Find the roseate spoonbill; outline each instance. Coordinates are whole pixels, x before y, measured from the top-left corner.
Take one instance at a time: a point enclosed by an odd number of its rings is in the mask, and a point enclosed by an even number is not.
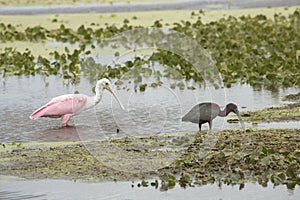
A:
[[[102,97],[103,92],[105,89],[112,93],[122,109],[125,110],[122,104],[114,92],[111,87],[110,81],[105,78],[102,79],[97,81],[95,89],[95,96],[91,97],[83,94],[69,94],[63,95],[53,98],[50,102],[43,106],[38,109],[31,114],[30,119],[34,120],[40,117],[62,118],[62,127],[68,126],[68,122],[71,116],[79,114],[79,113],[92,107],[99,103]]]
[[[207,123],[209,124],[209,128],[211,131],[212,125],[212,120],[216,118],[218,116],[223,117],[227,116],[230,112],[234,112],[238,117],[242,127],[244,128],[244,124],[238,110],[237,105],[236,105],[232,103],[227,104],[226,108],[222,111],[219,106],[215,103],[207,102],[203,103],[201,103],[193,107],[182,119],[182,121],[190,122],[199,124],[199,129],[201,132],[201,128],[202,124]]]

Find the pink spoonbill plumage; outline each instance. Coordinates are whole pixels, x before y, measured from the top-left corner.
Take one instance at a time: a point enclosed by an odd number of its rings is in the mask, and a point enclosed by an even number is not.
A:
[[[58,118],[62,118],[62,127],[68,126],[68,123],[71,117],[80,113],[83,111],[93,107],[101,101],[104,90],[108,90],[115,98],[119,104],[122,109],[125,110],[121,102],[118,98],[115,93],[112,89],[111,84],[109,80],[105,78],[97,81],[95,89],[95,96],[89,96],[82,94],[67,94],[59,96],[54,98],[49,102],[43,106],[39,108],[30,115],[30,119],[34,120],[41,117]]]

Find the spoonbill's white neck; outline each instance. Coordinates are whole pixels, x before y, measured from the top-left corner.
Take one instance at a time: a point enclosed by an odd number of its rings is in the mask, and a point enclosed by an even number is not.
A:
[[[97,85],[95,89],[96,95],[95,93],[94,100],[95,105],[99,103],[101,100],[103,95],[104,87],[100,87]]]

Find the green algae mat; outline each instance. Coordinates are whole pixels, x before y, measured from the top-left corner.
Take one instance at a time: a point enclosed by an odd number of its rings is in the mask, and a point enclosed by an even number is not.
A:
[[[251,122],[253,124],[257,124],[262,122],[266,123],[267,122],[282,122],[295,121],[299,121],[300,119],[300,103],[293,103],[291,104],[287,104],[276,106],[274,106],[260,110],[254,111],[246,111],[241,113],[243,120],[247,122]],[[227,120],[230,123],[235,123],[239,122],[237,118],[232,118]]]
[[[254,111],[249,111],[241,112],[241,115],[244,121],[249,122],[253,124],[257,124],[262,122],[266,123],[273,122],[281,122],[296,121],[300,121],[300,91],[299,93],[286,95],[287,96],[282,97],[282,101],[290,102],[291,103],[286,103],[276,106],[274,106]],[[236,117],[235,118],[231,118],[227,120],[230,123],[238,123],[239,121]]]
[[[2,175],[11,175],[34,179],[48,178],[57,179],[65,179],[98,182],[103,181],[141,181],[142,186],[161,184],[166,189],[170,189],[177,183],[183,187],[217,182],[228,184],[238,184],[242,187],[245,182],[257,182],[265,186],[270,180],[274,185],[286,184],[288,188],[293,188],[300,183],[300,129],[239,129],[228,131],[204,131],[192,134],[183,133],[173,134],[161,134],[153,136],[137,137],[126,137],[97,141],[66,143],[45,143],[29,145],[25,144],[2,145],[0,156],[0,170]],[[150,183],[144,180],[157,178],[156,182]]]
[[[291,94],[284,96],[282,100],[285,101],[295,102],[300,103],[300,91],[299,93],[293,94]]]

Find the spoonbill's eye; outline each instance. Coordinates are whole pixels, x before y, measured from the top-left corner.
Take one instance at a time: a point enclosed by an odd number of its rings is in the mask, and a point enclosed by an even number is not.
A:
[[[110,84],[107,82],[104,84],[107,86]]]

